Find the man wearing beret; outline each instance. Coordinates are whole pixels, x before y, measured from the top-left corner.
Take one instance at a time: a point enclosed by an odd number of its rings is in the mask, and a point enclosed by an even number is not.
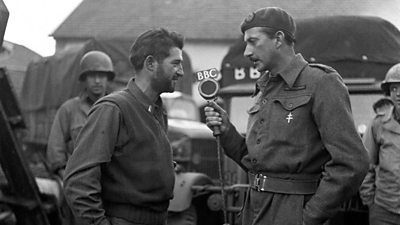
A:
[[[310,225],[323,224],[335,215],[341,204],[356,193],[368,169],[368,156],[361,139],[354,126],[348,92],[339,74],[330,67],[318,64],[308,64],[301,55],[294,52],[296,26],[292,17],[282,9],[274,7],[258,9],[243,20],[241,28],[246,44],[244,55],[252,60],[256,69],[263,74],[256,83],[254,92],[255,104],[247,111],[249,115],[246,137],[241,136],[229,120],[226,112],[215,103],[205,108],[207,125],[220,127],[222,144],[226,154],[248,172],[250,187],[241,216],[243,225],[269,224],[274,225],[296,225],[301,224]]]

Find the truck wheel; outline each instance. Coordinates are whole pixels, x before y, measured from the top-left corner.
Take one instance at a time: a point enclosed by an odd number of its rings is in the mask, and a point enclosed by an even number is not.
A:
[[[189,208],[181,212],[168,212],[168,216],[167,225],[197,225],[197,214],[195,206],[192,204]]]

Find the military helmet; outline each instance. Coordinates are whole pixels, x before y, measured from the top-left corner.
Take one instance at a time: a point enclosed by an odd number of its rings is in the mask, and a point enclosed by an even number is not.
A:
[[[81,81],[85,80],[87,73],[92,72],[104,72],[107,74],[108,80],[110,80],[114,79],[115,75],[113,65],[111,59],[108,55],[103,52],[99,51],[89,51],[81,58],[80,65],[80,71],[79,80]]]
[[[389,88],[391,83],[400,83],[400,63],[398,63],[391,67],[386,74],[385,78],[382,82],[381,84],[381,88],[385,93],[385,94],[389,96],[390,95],[390,91]]]

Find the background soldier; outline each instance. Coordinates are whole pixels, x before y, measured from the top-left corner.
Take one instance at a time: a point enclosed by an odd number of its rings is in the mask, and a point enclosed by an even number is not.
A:
[[[369,225],[389,224],[396,225],[400,224],[400,64],[395,64],[387,73],[384,81],[382,82],[381,87],[387,97],[379,100],[375,103],[373,107],[377,115],[372,121],[364,136],[364,144],[368,151],[370,162],[370,168],[364,181],[360,188],[360,196],[364,204],[369,206]]]
[[[72,153],[74,145],[78,134],[86,120],[90,108],[99,98],[104,96],[106,93],[108,82],[112,80],[115,76],[112,62],[110,57],[104,53],[99,51],[90,51],[83,56],[80,62],[80,73],[79,80],[84,85],[84,89],[80,96],[69,99],[58,109],[50,133],[47,148],[47,156],[52,172],[60,176],[62,180],[67,160]]]

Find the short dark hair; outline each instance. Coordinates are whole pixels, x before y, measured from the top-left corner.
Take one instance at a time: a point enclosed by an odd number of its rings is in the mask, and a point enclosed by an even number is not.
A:
[[[152,29],[145,32],[138,36],[134,42],[131,47],[129,59],[132,65],[136,71],[143,69],[144,62],[147,56],[152,55],[157,61],[161,61],[168,57],[170,53],[170,49],[173,47],[177,47],[182,50],[184,43],[184,37],[180,34],[173,32],[167,30],[163,28],[159,28],[157,29]]]
[[[296,42],[294,37],[287,32],[288,31],[282,30],[266,27],[261,27],[261,31],[267,35],[271,39],[275,37],[276,32],[280,31],[284,33],[285,35],[285,40],[288,45],[291,45],[295,43]]]

